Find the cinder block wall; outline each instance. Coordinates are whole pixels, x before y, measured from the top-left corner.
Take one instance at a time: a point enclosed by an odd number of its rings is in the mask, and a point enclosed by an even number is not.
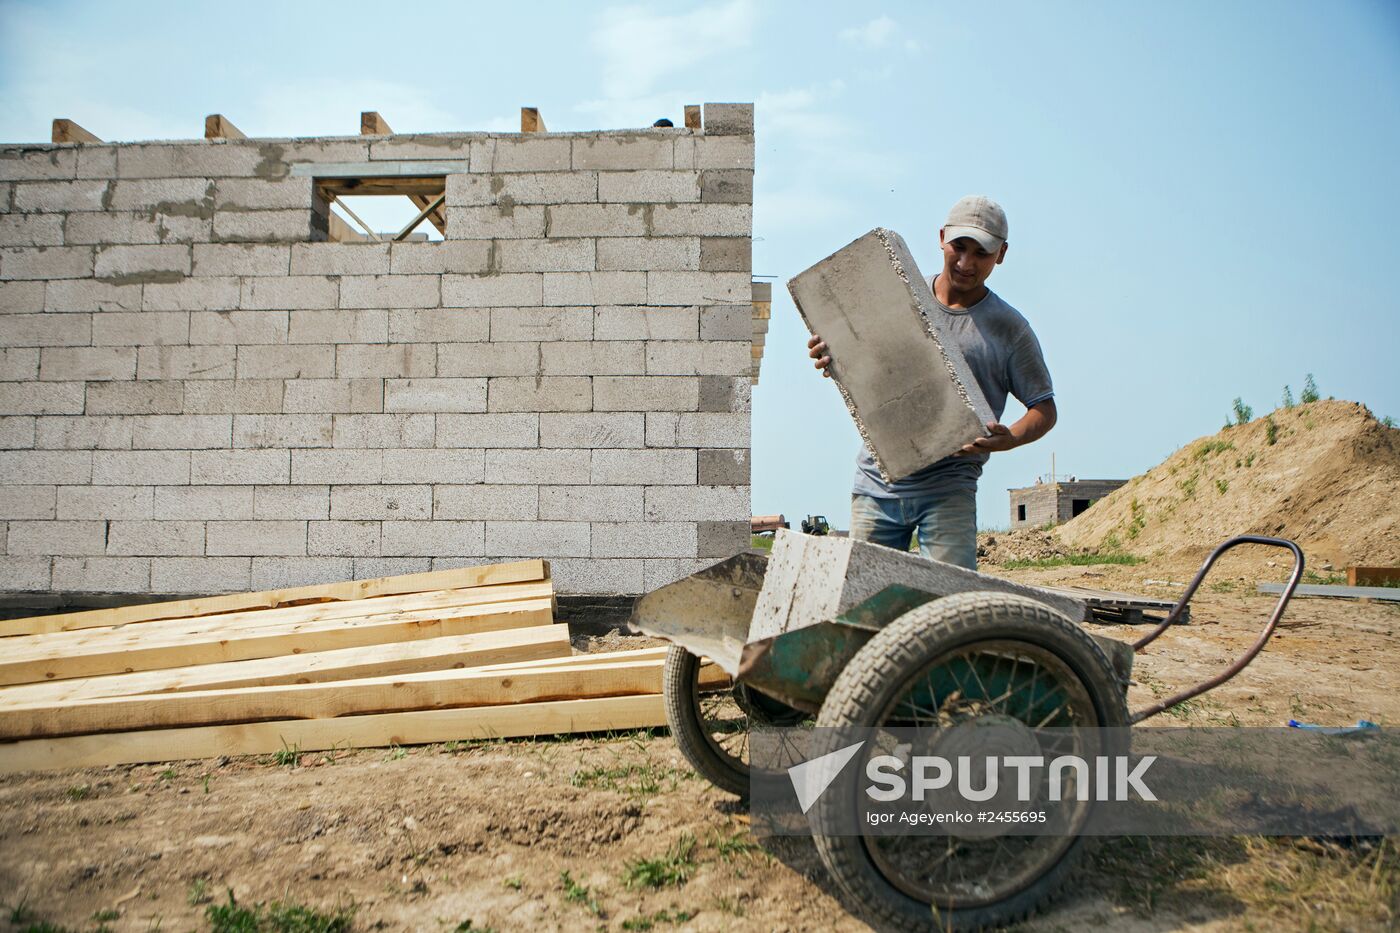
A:
[[[1018,489],[1009,489],[1011,528],[1039,527],[1047,524],[1065,522],[1074,517],[1074,500],[1088,500],[1090,505],[1127,483],[1125,480],[1074,480],[1069,482],[1049,483]],[[1025,520],[1019,519],[1019,507],[1023,504],[1026,508]]]
[[[5,146],[0,160],[0,592],[204,593],[267,588],[534,556],[550,558],[561,593],[642,593],[748,545],[753,117],[751,105],[709,104],[700,130],[410,136],[119,144]],[[339,244],[326,242],[312,187],[317,163],[358,163],[447,176],[445,242]]]

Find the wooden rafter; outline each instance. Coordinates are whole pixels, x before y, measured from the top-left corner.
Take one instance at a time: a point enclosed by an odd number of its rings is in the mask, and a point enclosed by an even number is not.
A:
[[[362,111],[361,116],[361,136],[389,136],[394,134],[384,117],[376,111]],[[441,192],[440,183],[432,192],[416,192],[408,194],[410,201],[421,210],[427,207],[435,195]],[[446,223],[445,206],[440,205],[427,214],[427,218],[440,233],[446,235]],[[373,193],[369,191],[360,191],[361,195]]]
[[[52,143],[101,143],[101,139],[70,119],[64,118],[53,119],[52,128]]]
[[[537,107],[521,107],[521,133],[547,132],[547,127]]]
[[[701,107],[698,105],[686,105],[684,108],[684,127],[691,129],[701,129]]]
[[[221,114],[211,114],[206,116],[204,134],[206,139],[232,139],[236,140],[247,139],[246,135],[242,132],[226,117]]]

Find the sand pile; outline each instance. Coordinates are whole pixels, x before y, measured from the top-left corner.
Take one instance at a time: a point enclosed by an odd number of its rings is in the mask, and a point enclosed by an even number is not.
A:
[[[1326,561],[1336,565],[1400,565],[1400,430],[1383,426],[1363,405],[1341,401],[1321,401],[1282,410],[1187,444],[1162,463],[1136,478],[1054,532],[1065,544],[1079,548],[1122,548],[1135,553],[1163,555],[1206,549],[1235,534],[1256,533],[1295,539],[1302,545],[1312,567]]]

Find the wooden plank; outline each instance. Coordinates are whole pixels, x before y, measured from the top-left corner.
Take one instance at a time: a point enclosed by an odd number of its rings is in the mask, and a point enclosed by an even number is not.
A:
[[[1295,596],[1302,596],[1363,599],[1374,599],[1390,601],[1400,601],[1400,587],[1379,587],[1318,585],[1300,584],[1295,591]],[[1259,583],[1258,592],[1268,594],[1281,594],[1285,588],[1285,584]]]
[[[521,107],[521,133],[548,132],[538,109],[534,107]]]
[[[1400,583],[1400,567],[1351,567],[1346,570],[1347,586],[1382,586],[1388,584]]]
[[[567,625],[555,624],[454,636],[446,636],[399,643],[305,653],[296,655],[0,687],[0,706],[80,700],[114,696],[337,681],[366,677],[485,666],[508,668],[515,664],[540,661],[557,664],[572,661]]]
[[[701,129],[701,107],[698,105],[684,105],[684,126],[689,129]]]
[[[361,118],[360,135],[391,135],[394,133],[385,120],[377,111],[362,111]]]
[[[661,693],[662,661],[647,660],[578,667],[548,667],[490,672],[471,670],[437,671],[336,682],[117,697],[57,703],[44,703],[0,708],[0,741],[107,732],[297,719],[317,719],[418,710],[480,707],[574,699]]]
[[[392,713],[321,720],[298,720],[132,732],[33,740],[0,744],[0,773],[261,754],[292,748],[305,752],[335,749],[412,745],[457,740],[471,740],[659,727],[666,723],[662,697],[657,694],[476,708]]]
[[[0,621],[0,635],[39,634],[152,620],[205,615],[248,609],[268,608],[299,603],[362,599],[370,597],[550,579],[548,563],[540,559],[476,566],[363,580],[344,581],[267,591],[233,594],[144,604],[115,608]]]
[[[330,200],[330,196],[371,196],[410,195],[437,196],[444,191],[444,175],[418,175],[410,176],[386,174],[382,176],[337,177],[318,178],[316,184],[318,192],[323,199]]]
[[[52,143],[99,143],[104,142],[100,138],[88,131],[72,120],[65,118],[57,118],[52,121]]]
[[[321,620],[286,628],[229,633],[211,633],[187,638],[178,636],[153,638],[130,645],[93,644],[67,648],[61,657],[45,656],[33,651],[0,655],[0,684],[21,684],[163,668],[266,658],[298,653],[372,645],[547,624],[552,623],[552,601],[546,598],[475,606],[401,613],[358,619]]]
[[[328,239],[332,242],[362,242],[367,241],[368,237],[353,228],[335,213],[331,212],[328,216]]]
[[[479,670],[488,672],[509,669],[526,669],[543,666],[585,666],[623,661],[656,660],[664,661],[668,648],[663,646],[654,648],[632,649],[610,652],[577,654],[565,659],[545,659],[537,661],[509,662],[480,666]]]
[[[240,140],[248,138],[227,118],[221,114],[211,114],[206,116],[204,134],[206,139],[229,139]]]

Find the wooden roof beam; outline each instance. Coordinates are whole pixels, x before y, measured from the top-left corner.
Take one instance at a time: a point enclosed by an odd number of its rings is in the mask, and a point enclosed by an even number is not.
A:
[[[393,135],[393,131],[382,116],[377,111],[362,111],[361,116],[361,123],[360,134],[368,136]]]
[[[72,120],[65,118],[57,118],[52,121],[52,143],[99,143],[104,142],[100,138],[88,131]]]
[[[206,139],[229,139],[240,140],[248,138],[230,120],[221,114],[211,114],[206,116],[205,121],[204,135]]]
[[[547,132],[547,127],[537,107],[521,107],[521,133]]]

